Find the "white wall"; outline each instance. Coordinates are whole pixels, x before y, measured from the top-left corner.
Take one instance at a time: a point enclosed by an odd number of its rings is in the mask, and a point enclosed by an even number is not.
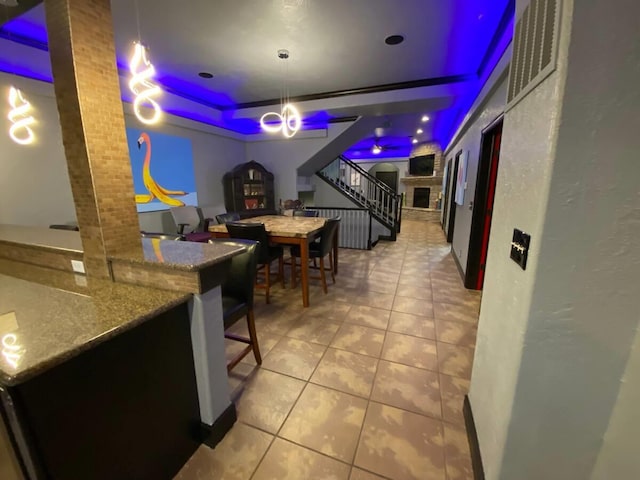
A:
[[[70,186],[53,87],[49,84],[0,73],[1,100],[5,102],[8,86],[14,84],[23,89],[25,95],[34,107],[34,115],[38,121],[34,129],[38,140],[31,146],[21,146],[12,142],[8,135],[9,122],[3,114],[0,120],[0,163],[2,170],[0,177],[0,223],[45,226],[55,223],[76,222],[75,209]],[[237,139],[224,136],[225,132],[210,126],[172,116],[166,114],[165,122],[152,130],[191,139],[194,158],[194,169],[199,205],[224,205],[222,179],[224,173],[245,160],[245,142]],[[168,211],[140,213],[141,230],[173,232],[176,227]],[[130,113],[130,104],[124,104],[126,126],[141,128],[139,122]]]
[[[452,249],[462,268],[466,272],[473,208],[476,185],[481,149],[482,131],[504,112],[506,102],[508,77],[502,76],[500,81],[493,88],[490,94],[473,114],[474,121],[469,126],[461,137],[446,150],[451,153],[445,158],[454,158],[460,150],[468,152],[467,175],[467,186],[464,197],[464,205],[458,205],[453,200],[451,205],[456,211]]]
[[[322,138],[305,138],[301,136],[296,136],[290,139],[280,137],[276,139],[246,143],[246,161],[253,160],[261,164],[274,175],[275,200],[277,205],[279,200],[298,199],[297,187],[297,169],[330,143],[351,127],[352,123],[329,124],[327,131],[327,136]]]
[[[356,161],[355,163],[374,176],[380,165],[385,163],[389,163],[398,169],[398,188],[397,193],[401,194],[406,192],[406,185],[400,180],[408,176],[409,162],[408,158],[387,158],[376,161]],[[388,171],[383,169],[381,171]]]
[[[64,152],[56,104],[51,85],[44,83],[0,73],[0,101],[2,105],[0,120],[0,223],[9,224],[47,226],[51,224],[75,223],[76,217]],[[8,129],[11,124],[7,118],[9,108],[7,98],[9,89],[12,84],[22,89],[26,100],[30,102],[33,108],[32,113],[37,122],[33,128],[36,138],[33,144],[24,146],[14,143],[8,135]]]
[[[471,386],[469,396],[474,416],[486,478],[490,480],[503,479],[502,463],[517,385],[525,333],[529,319],[532,297],[539,257],[539,251],[554,155],[554,143],[557,136],[562,88],[567,59],[569,21],[565,20],[561,42],[561,50],[556,71],[504,117],[502,141],[487,262]],[[514,227],[531,234],[532,238],[527,268],[524,273],[509,257],[509,249]],[[570,10],[569,4],[565,3],[565,11]]]
[[[632,351],[639,325],[640,299],[637,286],[640,282],[640,203],[637,162],[640,140],[636,131],[640,102],[638,61],[640,54],[635,21],[640,14],[640,5],[627,0],[613,10],[607,1],[575,2],[563,1],[558,69],[505,116],[496,201],[470,395],[487,479],[564,480],[638,478],[640,469],[637,453],[628,446],[636,444],[640,426],[634,400],[640,392],[640,380]],[[532,242],[526,272],[507,257],[514,226],[531,233]]]

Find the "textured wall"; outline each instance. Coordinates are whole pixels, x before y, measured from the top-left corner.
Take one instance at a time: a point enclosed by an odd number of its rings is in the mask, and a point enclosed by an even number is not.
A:
[[[110,4],[108,0],[47,0],[45,4],[50,53],[58,109],[69,174],[83,246],[87,273],[108,278],[109,272],[106,256],[140,246],[139,231],[125,129],[115,57]]]

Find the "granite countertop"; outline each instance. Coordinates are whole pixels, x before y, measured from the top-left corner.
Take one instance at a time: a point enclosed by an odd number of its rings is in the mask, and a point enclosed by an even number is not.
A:
[[[16,385],[71,358],[188,300],[189,294],[134,286],[93,279],[64,272],[0,259],[0,383],[7,385]]]
[[[82,253],[83,249],[80,235],[78,231],[71,231],[51,229],[45,227],[12,225],[0,224],[0,241],[15,243],[23,245]]]
[[[148,238],[142,238],[142,251],[126,252],[110,257],[110,261],[121,261],[173,269],[188,271],[196,271],[225,261],[236,255],[245,251],[245,247],[223,242],[217,242],[213,244],[181,241],[163,240]]]
[[[317,217],[270,216],[262,216],[245,219],[239,221],[245,223],[264,223],[267,233],[271,236],[289,237],[306,238],[315,235],[320,232],[326,221],[327,218]],[[209,227],[209,231],[213,233],[227,233],[226,225],[213,225]]]

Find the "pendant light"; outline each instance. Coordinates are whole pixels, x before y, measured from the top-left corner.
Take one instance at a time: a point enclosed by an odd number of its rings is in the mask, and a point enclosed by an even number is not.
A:
[[[135,114],[139,121],[146,125],[150,125],[158,123],[162,116],[162,110],[159,104],[154,98],[162,94],[161,88],[152,81],[156,73],[153,64],[147,59],[147,48],[140,42],[140,31],[139,16],[137,0],[134,1],[135,7],[138,32],[138,41],[134,42],[134,48],[129,65],[131,76],[129,83],[129,87],[134,96],[133,106]],[[150,115],[146,115],[141,108],[143,106],[148,106],[152,111]]]
[[[290,103],[287,81],[288,68],[285,68],[283,85],[281,95],[281,109],[280,113],[276,112],[270,112],[266,113],[261,117],[260,122],[262,129],[270,133],[276,133],[281,131],[285,138],[291,138],[297,133],[301,126],[301,117],[296,107]],[[289,56],[289,50],[283,49],[278,51],[278,57],[285,62],[285,67],[289,67],[287,63]],[[268,120],[269,116],[277,119],[277,123],[270,123]]]

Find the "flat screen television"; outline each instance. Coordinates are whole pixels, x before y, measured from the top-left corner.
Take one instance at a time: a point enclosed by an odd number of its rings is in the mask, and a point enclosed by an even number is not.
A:
[[[432,176],[434,170],[435,154],[431,154],[429,155],[425,155],[413,157],[409,159],[409,174],[419,176]]]

